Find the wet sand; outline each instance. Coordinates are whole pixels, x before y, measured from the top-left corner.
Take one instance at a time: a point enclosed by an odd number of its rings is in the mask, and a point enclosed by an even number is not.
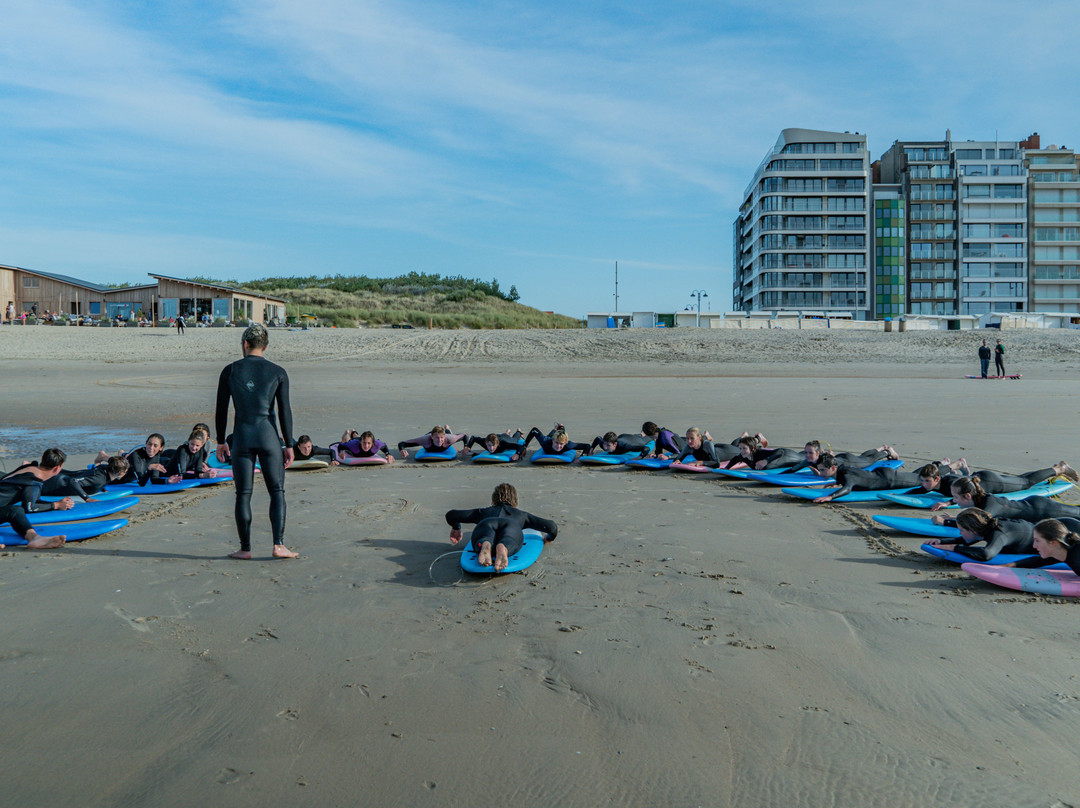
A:
[[[1080,715],[1076,603],[996,589],[918,554],[919,539],[877,530],[868,519],[881,506],[810,506],[758,488],[694,476],[581,468],[424,466],[398,462],[391,467],[288,474],[289,544],[303,553],[296,562],[271,562],[265,493],[255,489],[255,561],[227,561],[235,542],[230,489],[143,499],[125,530],[50,553],[6,550],[0,558],[0,673],[5,684],[3,740],[9,764],[0,805],[278,805],[995,806],[1076,804],[1074,728]],[[443,422],[468,433],[565,421],[573,439],[586,440],[609,428],[631,432],[648,418],[678,430],[696,424],[723,438],[760,429],[778,446],[818,438],[851,450],[893,442],[909,464],[961,453],[976,465],[1018,472],[1078,457],[1077,336],[1003,333],[1022,381],[967,381],[980,335],[763,335],[759,341],[688,330],[660,335],[553,332],[274,332],[269,354],[291,372],[296,427],[324,445],[350,425],[395,442]],[[211,419],[216,375],[235,350],[236,330],[191,330],[184,339],[117,329],[26,329],[3,329],[8,355],[2,423],[22,427],[85,425],[162,432],[177,446],[193,422]],[[524,508],[559,521],[560,535],[527,574],[462,580],[442,516],[447,508],[485,505],[495,482],[515,483]],[[63,355],[58,335],[80,347]]]

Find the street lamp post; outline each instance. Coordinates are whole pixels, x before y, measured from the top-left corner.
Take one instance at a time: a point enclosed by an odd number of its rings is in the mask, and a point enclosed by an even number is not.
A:
[[[697,316],[697,323],[700,327],[700,306],[702,297],[708,298],[707,292],[703,290],[695,290],[691,292],[691,298],[696,298]]]

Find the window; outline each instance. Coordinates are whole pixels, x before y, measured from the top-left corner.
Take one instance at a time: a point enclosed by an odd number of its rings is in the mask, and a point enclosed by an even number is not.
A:
[[[860,234],[858,235],[846,235],[842,236],[834,235],[829,236],[829,247],[835,249],[859,249],[865,247],[865,236]]]
[[[912,161],[921,161],[926,159],[925,154],[925,149],[912,147],[910,148],[905,148],[904,152],[908,159]]]
[[[836,143],[792,143],[784,146],[781,153],[786,154],[804,154],[827,153],[836,153]]]
[[[775,160],[770,163],[767,170],[774,171],[814,171],[816,168],[816,161],[812,159],[790,159],[788,160]]]
[[[986,164],[967,164],[962,166],[960,172],[962,176],[988,176],[988,168]]]
[[[1018,184],[1001,184],[993,186],[993,198],[1023,198],[1023,186]]]
[[[828,216],[828,230],[865,230],[866,225],[864,216]]]
[[[964,198],[988,198],[991,196],[990,185],[972,185],[964,184]]]
[[[821,307],[823,294],[820,291],[816,292],[788,292],[784,293],[785,299],[785,305],[789,307]]]
[[[858,295],[856,291],[852,290],[850,291],[834,291],[830,293],[830,306],[835,307],[854,307],[857,305]]]
[[[829,268],[861,268],[865,267],[865,256],[862,254],[828,254],[826,265]]]
[[[942,146],[937,148],[932,148],[927,150],[927,159],[934,161],[943,161],[948,159],[948,150]]]
[[[826,200],[828,201],[827,209],[831,211],[860,211],[865,209],[865,201],[864,197],[830,197]]]
[[[844,142],[841,144],[843,153],[858,153],[862,150],[863,144],[860,142]]]
[[[962,284],[962,294],[966,297],[989,297],[990,293],[991,283],[966,283]]]
[[[964,238],[989,238],[991,234],[991,224],[968,224],[963,226],[963,234]]]
[[[993,285],[993,295],[999,297],[1022,297],[1026,296],[1025,285],[1023,282],[995,282]]]
[[[991,264],[988,262],[973,262],[964,264],[964,271],[965,277],[976,278],[989,278],[991,275]]]
[[[822,171],[862,171],[864,166],[862,160],[842,159],[822,159],[820,163],[820,167]]]
[[[40,284],[40,278],[24,275],[23,278],[23,285],[22,283],[24,289],[31,288],[39,288]]]
[[[993,237],[998,238],[1025,238],[1024,225],[1017,223],[1010,223],[1006,224],[997,224],[993,225]]]
[[[982,149],[972,149],[969,148],[965,149],[956,149],[955,153],[957,160],[982,159]]]
[[[1016,159],[1016,150],[1011,148],[999,148],[998,158],[1003,160],[1010,159]]]
[[[827,181],[827,191],[861,191],[865,190],[865,180],[861,178],[839,179],[841,178],[829,178]]]

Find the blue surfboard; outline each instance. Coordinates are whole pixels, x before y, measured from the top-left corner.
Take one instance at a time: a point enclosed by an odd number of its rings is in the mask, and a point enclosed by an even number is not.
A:
[[[660,470],[668,468],[674,462],[674,458],[652,458],[648,457],[644,458],[639,457],[635,457],[624,464],[630,467],[651,470]]]
[[[934,524],[928,519],[901,517],[886,515],[873,515],[874,521],[886,527],[912,535],[940,538],[960,538],[960,533],[957,528]]]
[[[990,565],[1002,565],[1016,562],[1031,557],[1030,555],[1000,553],[990,560],[981,561],[965,555],[931,545],[923,544],[920,549],[926,553],[937,558],[957,564],[961,564],[973,562]],[[1068,569],[1067,565],[1063,563],[1041,568],[1044,569]]]
[[[540,449],[533,453],[530,458],[531,463],[544,465],[567,464],[572,463],[576,457],[576,450],[567,450],[561,453],[555,454],[549,454]]]
[[[457,448],[453,445],[451,445],[440,451],[433,451],[422,447],[418,449],[414,457],[417,462],[442,462],[456,459],[457,455]]]
[[[760,473],[748,468],[740,469],[732,469],[718,468],[712,470],[712,473],[731,478],[744,480],[748,480],[751,474]]]
[[[640,456],[640,451],[619,454],[599,453],[591,455],[583,455],[579,461],[584,465],[625,465],[628,461]]]
[[[1061,479],[1039,483],[1027,489],[994,495],[1000,498],[1011,500],[1021,500],[1036,496],[1053,496],[1061,493],[1073,487],[1073,483]],[[944,495],[937,492],[930,492],[922,495],[910,495],[896,494],[885,496],[882,498],[908,507],[927,509],[947,499]],[[957,504],[949,504],[948,508],[958,508]]]
[[[140,486],[136,483],[108,484],[107,491],[123,491],[138,495],[153,495],[173,493],[200,487],[200,480],[182,480],[175,483],[167,483],[157,484],[149,483],[145,486]]]
[[[896,493],[910,489],[894,489],[890,491],[854,491],[831,501],[844,503],[877,501],[882,493]],[[840,490],[839,487],[820,489],[787,487],[781,489],[783,493],[803,499],[810,500],[829,495]]]
[[[487,451],[474,455],[472,459],[474,463],[485,464],[496,464],[513,462],[514,455],[523,450],[520,448],[494,453]]]
[[[42,536],[50,536],[65,535],[67,542],[78,541],[99,536],[127,526],[129,520],[121,518],[56,525],[39,528],[35,527],[35,532]],[[9,546],[22,546],[27,544],[26,540],[18,536],[10,526],[0,526],[0,543]]]
[[[544,543],[542,533],[528,528],[524,533],[524,542],[522,548],[516,553],[510,556],[508,566],[501,572],[505,573],[518,572],[529,567],[539,559]],[[481,566],[478,561],[478,554],[472,545],[471,541],[461,555],[461,566],[463,571],[476,574],[494,574],[494,568]]]
[[[123,491],[105,490],[92,495],[92,498],[101,501],[107,501],[114,500],[119,498],[131,496],[133,492],[127,491]],[[53,502],[60,501],[64,497],[56,496],[42,496],[38,499],[43,502]]]
[[[782,470],[748,472],[749,479],[774,485],[788,486],[821,485],[835,485],[836,481],[832,478],[822,478],[809,469],[803,469],[796,472],[786,473]],[[878,468],[900,468],[903,464],[903,460],[883,460],[866,467],[868,471]]]
[[[31,525],[41,525],[80,521],[110,515],[131,507],[140,501],[137,497],[124,497],[113,500],[102,502],[78,502],[69,510],[53,510],[36,513],[28,513],[27,518]]]

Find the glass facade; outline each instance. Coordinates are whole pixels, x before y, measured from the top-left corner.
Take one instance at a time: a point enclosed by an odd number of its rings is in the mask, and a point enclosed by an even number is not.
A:
[[[897,195],[892,198],[874,198],[875,247],[874,284],[874,319],[896,318],[906,313],[905,242],[905,201]]]

